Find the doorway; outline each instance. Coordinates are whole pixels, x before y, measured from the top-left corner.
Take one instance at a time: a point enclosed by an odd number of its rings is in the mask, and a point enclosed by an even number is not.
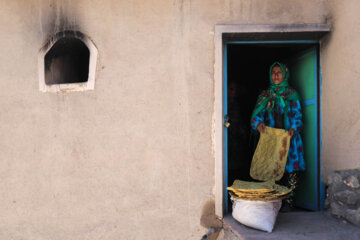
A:
[[[251,180],[249,173],[253,150],[250,145],[250,117],[259,94],[269,86],[269,67],[273,62],[278,61],[285,63],[290,71],[289,84],[298,91],[301,96],[304,128],[301,134],[304,144],[304,156],[306,164],[306,171],[301,174],[300,184],[296,191],[295,205],[308,210],[316,211],[321,210],[324,202],[323,186],[320,179],[320,97],[319,45],[318,41],[307,40],[295,41],[229,41],[224,46],[224,78],[223,107],[224,121],[229,122],[229,126],[224,126],[224,153],[225,191],[224,195],[225,213],[230,212],[231,205],[226,188],[236,179]]]

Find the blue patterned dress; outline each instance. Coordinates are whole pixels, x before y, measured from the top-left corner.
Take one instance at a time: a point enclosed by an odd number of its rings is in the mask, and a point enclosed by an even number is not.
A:
[[[295,132],[294,136],[291,138],[289,151],[285,170],[290,173],[297,171],[301,171],[305,170],[305,166],[302,140],[300,134],[303,126],[301,108],[299,99],[294,101],[289,101],[289,110],[287,114],[289,116],[283,120],[288,122],[283,125],[288,126],[287,131],[291,128],[293,128]],[[275,106],[273,112],[269,112],[264,109],[260,112],[252,119],[251,124],[252,129],[256,130],[259,123],[263,121],[266,126],[275,127],[275,114],[284,114],[284,109],[280,106]]]

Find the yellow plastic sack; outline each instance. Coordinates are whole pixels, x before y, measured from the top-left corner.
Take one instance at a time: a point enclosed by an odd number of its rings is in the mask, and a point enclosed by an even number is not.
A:
[[[264,133],[261,133],[259,141],[252,160],[250,172],[251,177],[257,180],[264,181],[273,180],[277,181],[281,179],[284,173],[290,144],[290,137],[287,130],[266,127]]]

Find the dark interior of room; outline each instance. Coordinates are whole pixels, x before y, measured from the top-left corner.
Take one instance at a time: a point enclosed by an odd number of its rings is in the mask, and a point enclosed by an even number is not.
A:
[[[255,145],[250,143],[250,118],[258,96],[262,90],[268,89],[269,83],[269,68],[273,62],[277,61],[285,63],[289,67],[290,73],[290,86],[291,84],[291,67],[289,64],[294,56],[296,56],[313,46],[312,44],[259,44],[255,45],[241,44],[227,44],[227,51],[228,101],[228,113],[230,125],[228,129],[228,185],[231,185],[235,179],[253,181],[249,175],[252,157]]]

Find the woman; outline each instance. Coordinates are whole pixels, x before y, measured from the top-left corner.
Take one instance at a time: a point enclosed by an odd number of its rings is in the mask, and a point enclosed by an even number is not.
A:
[[[252,129],[262,132],[265,130],[265,126],[287,130],[291,138],[290,145],[284,176],[279,183],[285,185],[295,190],[299,179],[298,172],[305,170],[305,164],[303,156],[303,146],[300,134],[302,127],[302,116],[300,102],[300,98],[296,91],[288,85],[289,71],[285,65],[276,61],[270,68],[270,86],[267,90],[262,92],[258,98],[255,108],[251,117],[251,125]],[[292,207],[293,199],[293,194],[287,201],[290,207]]]

